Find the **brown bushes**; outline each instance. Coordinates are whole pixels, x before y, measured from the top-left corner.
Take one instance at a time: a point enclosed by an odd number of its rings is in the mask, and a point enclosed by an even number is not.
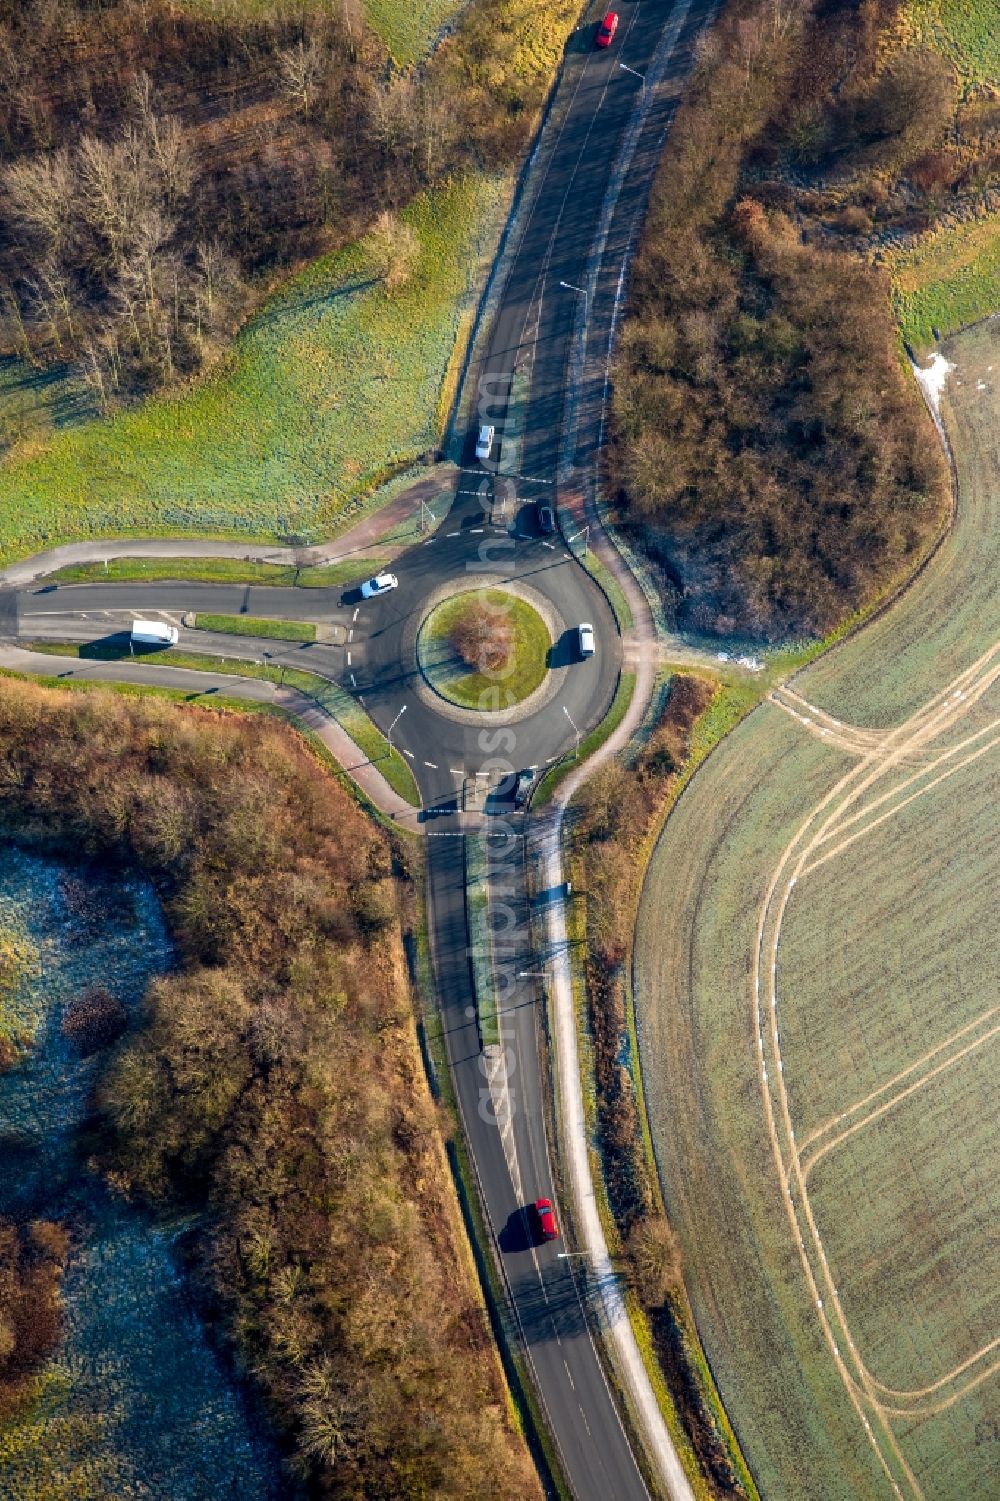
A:
[[[97,986],[72,999],[65,1010],[61,1025],[62,1033],[83,1057],[109,1046],[119,1038],[126,1029],[128,1020],[127,1013],[122,1002],[103,987]]]
[[[895,6],[774,7],[771,0],[733,0],[712,35],[688,98],[678,113],[652,197],[616,369],[612,465],[627,517],[681,588],[680,617],[690,626],[723,634],[752,633],[767,638],[823,632],[916,562],[944,520],[948,479],[934,433],[902,364],[890,313],[888,281],[853,255],[846,240],[880,219],[912,213],[903,175],[909,163],[925,193],[934,191],[947,167],[932,150],[956,98],[939,57],[901,53],[886,72],[876,67],[879,34]],[[910,113],[913,91],[926,86],[932,104],[917,122]],[[886,196],[874,163],[895,173],[897,186]],[[850,199],[828,185],[850,181]]]
[[[328,1498],[537,1496],[537,1480],[522,1442],[509,1423],[498,1365],[455,1236],[461,1232],[413,1030],[399,920],[409,901],[405,850],[376,828],[291,731],[266,717],[225,715],[103,693],[63,694],[8,680],[0,697],[0,826],[6,835],[84,854],[129,859],[156,879],[183,966],[149,988],[144,1020],[110,1064],[98,1092],[113,1137],[104,1154],[117,1185],[197,1215],[195,1283],[265,1395],[313,1495]]]
[[[70,1239],[60,1224],[41,1220],[22,1227],[0,1218],[0,1418],[16,1404],[28,1379],[43,1359],[57,1347],[61,1337],[60,1284]]]
[[[502,672],[510,662],[514,646],[514,634],[513,623],[509,615],[473,601],[458,616],[449,630],[449,643],[457,655],[472,671],[492,675]]]

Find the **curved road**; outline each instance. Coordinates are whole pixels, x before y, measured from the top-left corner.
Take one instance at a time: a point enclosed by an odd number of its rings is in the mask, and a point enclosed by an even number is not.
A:
[[[535,170],[534,190],[508,267],[485,358],[467,376],[480,393],[474,419],[494,423],[502,440],[512,380],[519,398],[518,441],[499,457],[517,476],[486,475],[470,463],[462,475],[451,511],[434,536],[395,562],[399,590],[367,603],[329,591],[181,583],[51,586],[0,595],[0,636],[95,639],[123,629],[132,614],[160,614],[178,621],[184,611],[304,618],[321,623],[326,640],[306,646],[182,632],[182,645],[222,655],[261,655],[321,672],[359,694],[370,713],[411,761],[425,807],[433,948],[444,1031],[464,1124],[511,1296],[511,1304],[569,1485],[579,1501],[641,1501],[648,1493],[592,1341],[591,1322],[603,1300],[588,1283],[585,1259],[560,1258],[561,1243],[536,1245],[523,1207],[541,1194],[556,1199],[545,1129],[539,1027],[526,902],[521,818],[499,796],[483,811],[495,814],[490,896],[505,919],[495,945],[502,1004],[502,1055],[485,1060],[475,1020],[465,910],[461,807],[504,768],[540,765],[561,755],[607,712],[620,668],[620,642],[605,597],[556,537],[539,536],[533,503],[555,497],[557,477],[565,479],[567,369],[583,298],[588,353],[608,347],[625,259],[697,31],[713,7],[709,0],[679,0],[675,6],[628,0],[613,48],[595,52],[590,25],[575,34]],[[429,597],[444,584],[465,577],[472,586],[485,576],[515,579],[544,595],[568,633],[556,646],[558,691],[544,705],[507,726],[469,724],[440,709],[419,686],[412,639]],[[575,458],[585,466],[600,444],[604,384],[592,378],[573,393]],[[584,618],[595,624],[599,651],[589,662],[574,661],[568,636]],[[622,62],[639,74],[664,68],[664,82],[651,95]],[[619,156],[625,139],[633,151],[630,165]]]

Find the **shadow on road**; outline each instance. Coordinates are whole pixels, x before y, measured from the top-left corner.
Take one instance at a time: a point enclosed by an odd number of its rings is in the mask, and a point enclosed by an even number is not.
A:
[[[424,806],[418,814],[418,822],[426,822],[444,816],[451,816],[457,814],[459,810],[459,805],[457,796],[450,797],[441,799],[434,803]]]
[[[520,1254],[529,1251],[535,1243],[534,1227],[532,1218],[533,1210],[527,1205],[512,1211],[498,1236],[498,1241],[501,1251],[506,1255]]]
[[[549,669],[568,666],[578,661],[578,634],[576,628],[571,628],[564,631],[549,649],[547,656],[547,665]]]

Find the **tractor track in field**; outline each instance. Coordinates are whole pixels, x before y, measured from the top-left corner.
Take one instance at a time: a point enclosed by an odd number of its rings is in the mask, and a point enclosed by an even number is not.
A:
[[[778,953],[785,911],[796,883],[1000,743],[1000,717],[934,756],[933,743],[967,716],[1000,678],[1000,645],[998,641],[894,730],[872,731],[845,725],[788,690],[777,690],[771,698],[813,733],[825,733],[830,742],[860,758],[801,822],[779,857],[759,912],[752,976],[759,1077],[768,1134],[783,1201],[822,1331],[848,1396],[897,1498],[923,1501],[925,1494],[904,1456],[889,1421],[892,1416],[927,1417],[945,1411],[1000,1368],[1000,1359],[992,1360],[1000,1339],[992,1339],[934,1382],[916,1390],[900,1391],[879,1382],[865,1366],[850,1328],[809,1199],[807,1178],[821,1157],[847,1137],[876,1120],[1000,1032],[1000,1024],[987,1027],[1000,1008],[995,1006],[911,1063],[902,1072],[797,1142],[785,1083],[778,1015]],[[915,766],[901,782],[866,802],[866,795],[898,768]]]

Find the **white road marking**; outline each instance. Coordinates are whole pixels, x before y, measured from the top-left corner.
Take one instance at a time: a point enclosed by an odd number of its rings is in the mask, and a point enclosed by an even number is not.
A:
[[[424,765],[431,769],[438,769],[437,764],[425,760]]]
[[[349,650],[347,653],[346,660],[349,668],[352,664],[352,654]]]
[[[445,537],[455,537],[460,535],[460,531],[456,530],[448,533]]]
[[[551,550],[555,550],[555,544],[546,541],[542,541],[542,545]]]
[[[348,642],[352,642],[354,633],[353,628],[349,630],[348,637]]]
[[[352,671],[351,676],[351,680],[352,686],[356,686],[356,678],[354,673]]]
[[[356,607],[356,608],[352,617],[352,622],[356,621],[360,610],[360,606]]]
[[[406,756],[411,760],[415,759],[412,752],[404,748],[403,753]]]
[[[470,530],[470,534],[475,535],[482,534],[485,529],[483,528],[475,528]]]
[[[573,1380],[570,1368],[564,1357],[564,1364],[569,1382],[572,1389],[575,1391],[575,1384]]]
[[[453,767],[448,769],[454,775],[460,776],[464,777],[464,768],[455,768]]]

